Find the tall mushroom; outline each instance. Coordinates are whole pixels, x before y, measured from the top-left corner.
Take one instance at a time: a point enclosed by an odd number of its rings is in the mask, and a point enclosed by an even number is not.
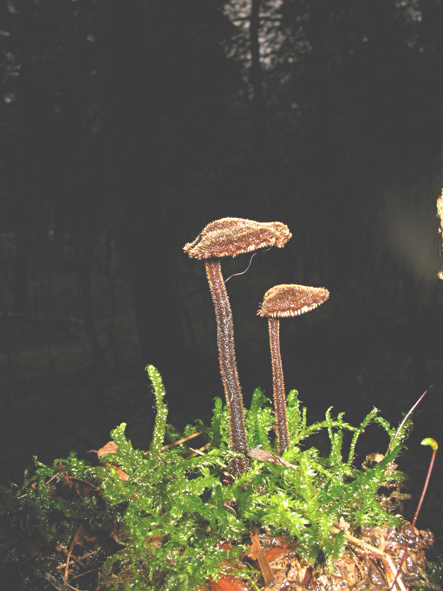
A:
[[[291,284],[283,284],[275,286],[266,292],[261,307],[256,314],[268,318],[273,377],[274,406],[277,422],[278,448],[280,455],[289,448],[289,437],[286,412],[286,400],[283,371],[280,350],[280,318],[298,316],[306,313],[316,308],[327,300],[330,292],[324,288],[309,287]]]
[[[190,257],[205,260],[206,271],[215,310],[217,326],[217,337],[220,369],[229,415],[230,440],[232,449],[245,454],[248,450],[243,408],[243,400],[238,375],[235,355],[232,313],[229,300],[221,270],[220,258],[228,256],[235,257],[240,254],[271,246],[283,247],[292,235],[285,224],[278,222],[262,223],[240,218],[222,218],[207,225],[194,241],[185,245],[184,250]]]

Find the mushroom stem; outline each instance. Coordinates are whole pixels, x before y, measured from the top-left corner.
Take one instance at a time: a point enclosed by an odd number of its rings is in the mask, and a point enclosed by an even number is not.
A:
[[[234,346],[234,333],[231,307],[223,278],[219,259],[210,259],[205,261],[206,272],[214,305],[217,325],[217,336],[220,370],[225,393],[229,417],[230,439],[232,450],[246,454],[248,449],[243,409],[243,399],[237,369]]]
[[[277,430],[280,455],[289,448],[289,439],[286,412],[286,402],[282,364],[280,352],[279,323],[280,318],[302,315],[316,308],[328,299],[329,293],[327,289],[290,284],[281,284],[273,287],[266,292],[261,307],[257,313],[259,316],[268,317],[273,375],[275,412],[277,420]]]
[[[278,447],[280,456],[289,448],[289,437],[286,410],[286,401],[283,370],[280,349],[280,322],[279,318],[274,318],[270,317],[268,320],[273,378],[273,383],[274,405],[277,423]]]

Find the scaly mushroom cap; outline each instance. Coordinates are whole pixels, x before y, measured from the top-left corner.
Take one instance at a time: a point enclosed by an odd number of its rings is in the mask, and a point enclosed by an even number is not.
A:
[[[282,248],[292,235],[286,225],[280,222],[262,223],[246,219],[229,217],[217,220],[208,224],[194,241],[186,244],[184,250],[191,258],[204,259],[224,257],[228,256],[235,257],[240,254],[250,252],[261,248],[275,246]]]
[[[276,318],[291,317],[301,315],[313,310],[326,301],[329,297],[329,291],[324,288],[312,287],[290,284],[284,284],[275,286],[267,291],[264,297],[261,307],[257,313],[261,317]]]

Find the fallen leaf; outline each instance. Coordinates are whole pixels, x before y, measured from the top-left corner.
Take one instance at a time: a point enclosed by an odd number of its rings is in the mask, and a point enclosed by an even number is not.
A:
[[[98,450],[92,450],[90,451],[95,451],[99,460],[104,456],[107,455],[115,454],[118,452],[118,448],[114,441],[110,441]]]
[[[287,555],[291,551],[289,547],[284,548],[284,547],[277,546],[267,551],[265,555],[268,562],[271,563],[281,556]]]
[[[259,540],[258,536],[251,534],[250,537],[252,544],[251,550],[251,554],[254,554],[257,558],[263,578],[264,582],[267,587],[271,585],[275,582],[275,576],[264,553]]]
[[[83,499],[87,497],[89,493],[97,489],[96,487],[86,481],[79,481],[79,486],[78,490],[79,494]]]
[[[276,455],[272,453],[258,447],[249,450],[247,454],[252,459],[263,462],[271,463],[276,465],[283,466],[295,469],[299,468],[295,465],[290,463]]]
[[[130,480],[129,479],[129,475],[125,473],[122,469],[117,466],[113,464],[112,466],[109,464],[108,463],[104,464],[105,467],[110,469],[112,467],[116,472],[118,476],[119,480],[126,481]]]
[[[84,537],[84,531],[83,524],[80,524],[80,525],[77,529],[72,539],[71,546],[70,545],[70,550],[71,552],[75,545],[82,545]]]

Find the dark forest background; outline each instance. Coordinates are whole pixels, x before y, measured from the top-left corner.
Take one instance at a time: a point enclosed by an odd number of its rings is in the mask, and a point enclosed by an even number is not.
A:
[[[439,0],[186,0],[10,0],[0,3],[0,176],[0,292],[1,482],[18,481],[34,455],[47,462],[74,449],[84,455],[108,441],[110,429],[124,421],[135,445],[147,447],[152,421],[152,397],[144,366],[154,364],[163,375],[170,409],[170,421],[180,427],[198,417],[209,418],[214,396],[223,394],[218,368],[214,315],[202,263],[188,258],[182,250],[212,219],[229,216],[287,223],[294,236],[284,248],[257,253],[248,271],[227,284],[233,307],[240,378],[247,403],[256,386],[273,395],[266,321],[255,316],[265,291],[279,282],[328,287],[332,298],[314,313],[282,323],[282,351],[287,389],[297,388],[313,422],[331,405],[356,423],[375,405],[387,419],[397,424],[426,388],[428,393],[418,410],[404,469],[413,472],[412,491],[421,487],[430,454],[418,444],[423,437],[439,438],[443,416],[443,300],[435,203],[442,187],[443,45],[443,2]],[[438,461],[428,520],[442,524],[443,469]],[[247,268],[250,256],[222,262],[226,278]],[[370,451],[385,451],[387,443],[380,430],[368,433]]]

